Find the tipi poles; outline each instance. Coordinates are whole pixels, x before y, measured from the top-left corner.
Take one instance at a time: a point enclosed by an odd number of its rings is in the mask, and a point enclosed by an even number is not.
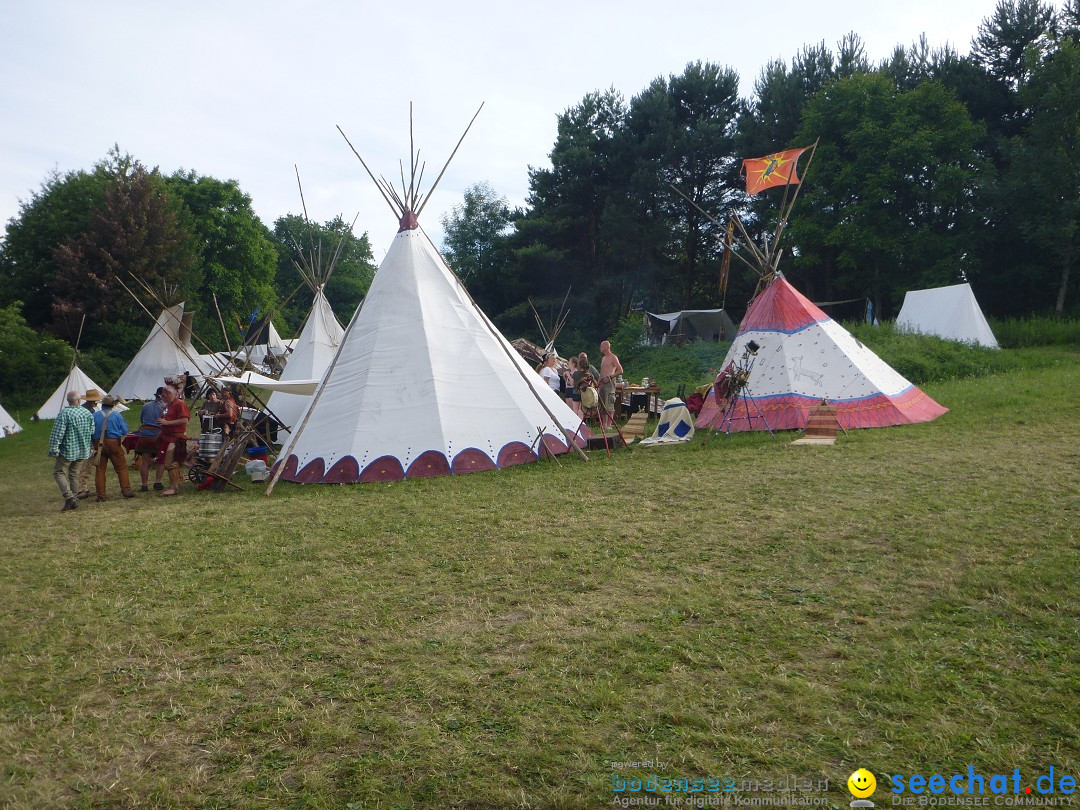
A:
[[[388,205],[395,214],[395,216],[400,218],[404,212],[400,211],[384,190],[367,165],[359,153],[351,143],[339,125],[335,126],[350,148],[359,160],[378,189]]]
[[[750,250],[759,261],[763,265],[767,264],[765,257],[759,252],[756,246],[749,237],[739,218],[733,213],[731,216],[739,228],[740,232],[743,236],[745,242]],[[716,225],[720,227],[726,227],[714,217],[706,211],[693,200],[674,185],[669,184],[673,190]],[[732,253],[736,256],[755,272],[760,273],[760,268],[738,253],[733,251]]]
[[[84,311],[82,317],[78,333],[74,346],[72,361],[69,367],[69,377],[77,364],[78,352],[81,341],[81,336],[84,328],[86,316]]]
[[[165,312],[169,313],[174,320],[178,320],[171,313],[170,309],[156,294],[152,289],[133,274],[129,274],[141,285],[162,308]],[[179,342],[170,335],[167,335],[170,339],[193,364],[197,365],[195,358],[191,358],[186,348]],[[156,326],[157,320],[126,285],[121,281],[121,283],[136,300],[153,320]],[[206,351],[212,353],[213,349],[191,330],[191,336],[201,344]]]
[[[416,216],[419,217],[442,177],[474,122],[478,116],[484,105],[482,102],[472,118],[438,176],[427,193],[423,202],[415,212]]]
[[[215,292],[212,296],[218,320],[223,332],[223,337],[225,341],[226,347],[229,355],[232,356],[231,344],[229,340],[227,332],[220,310]],[[225,371],[223,362],[221,370]]]
[[[117,281],[134,298],[139,305],[147,314],[153,320],[156,328],[157,322],[157,318],[154,317],[150,311],[127,285],[117,276]],[[187,351],[179,341],[168,332],[164,330],[162,330],[168,339],[187,357]],[[162,305],[165,311],[168,312],[169,308]],[[192,361],[193,365],[198,365],[196,364]],[[209,347],[206,348],[210,351]]]

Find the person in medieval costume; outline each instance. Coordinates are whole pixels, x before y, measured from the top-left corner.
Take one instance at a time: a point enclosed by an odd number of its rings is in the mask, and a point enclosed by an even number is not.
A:
[[[131,487],[125,451],[122,444],[129,431],[127,423],[122,414],[114,410],[116,400],[111,396],[105,396],[102,401],[102,409],[94,414],[95,427],[94,438],[100,448],[99,459],[96,465],[96,488],[97,502],[104,502],[106,498],[106,476],[108,464],[111,462],[119,481],[122,497],[127,498],[135,497]]]
[[[174,496],[179,494],[182,480],[180,466],[186,455],[186,430],[190,417],[190,410],[174,389],[166,386],[163,392],[163,399],[165,406],[158,421],[161,431],[159,439],[159,454],[170,481],[170,487],[162,492],[162,496]]]

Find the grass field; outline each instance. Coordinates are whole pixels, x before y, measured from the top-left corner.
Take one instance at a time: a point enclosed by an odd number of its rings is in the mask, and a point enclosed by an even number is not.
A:
[[[90,503],[63,515],[46,454],[48,422],[0,444],[0,807],[586,808],[612,805],[614,772],[626,777],[827,779],[830,805],[847,806],[846,776],[861,765],[878,775],[877,807],[889,804],[887,773],[1021,772],[1027,785],[1043,773],[1080,775],[1080,355],[1060,350],[1050,366],[925,386],[951,412],[930,425],[851,432],[832,447],[792,447],[788,436],[744,435],[679,448],[639,449],[458,478],[342,487],[279,486],[270,500],[247,492]],[[647,759],[665,765],[631,768],[611,764]]]

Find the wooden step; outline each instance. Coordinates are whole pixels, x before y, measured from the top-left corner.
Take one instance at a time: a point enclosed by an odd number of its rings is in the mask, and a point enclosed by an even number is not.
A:
[[[635,438],[643,438],[645,435],[645,430],[648,414],[642,410],[629,417],[626,423],[621,428],[623,434],[628,442]]]

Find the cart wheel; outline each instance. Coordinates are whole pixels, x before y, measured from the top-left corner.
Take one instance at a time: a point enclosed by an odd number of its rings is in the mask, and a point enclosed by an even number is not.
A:
[[[205,481],[207,477],[205,469],[201,467],[193,467],[189,469],[188,477],[190,481],[196,484],[201,484]]]

